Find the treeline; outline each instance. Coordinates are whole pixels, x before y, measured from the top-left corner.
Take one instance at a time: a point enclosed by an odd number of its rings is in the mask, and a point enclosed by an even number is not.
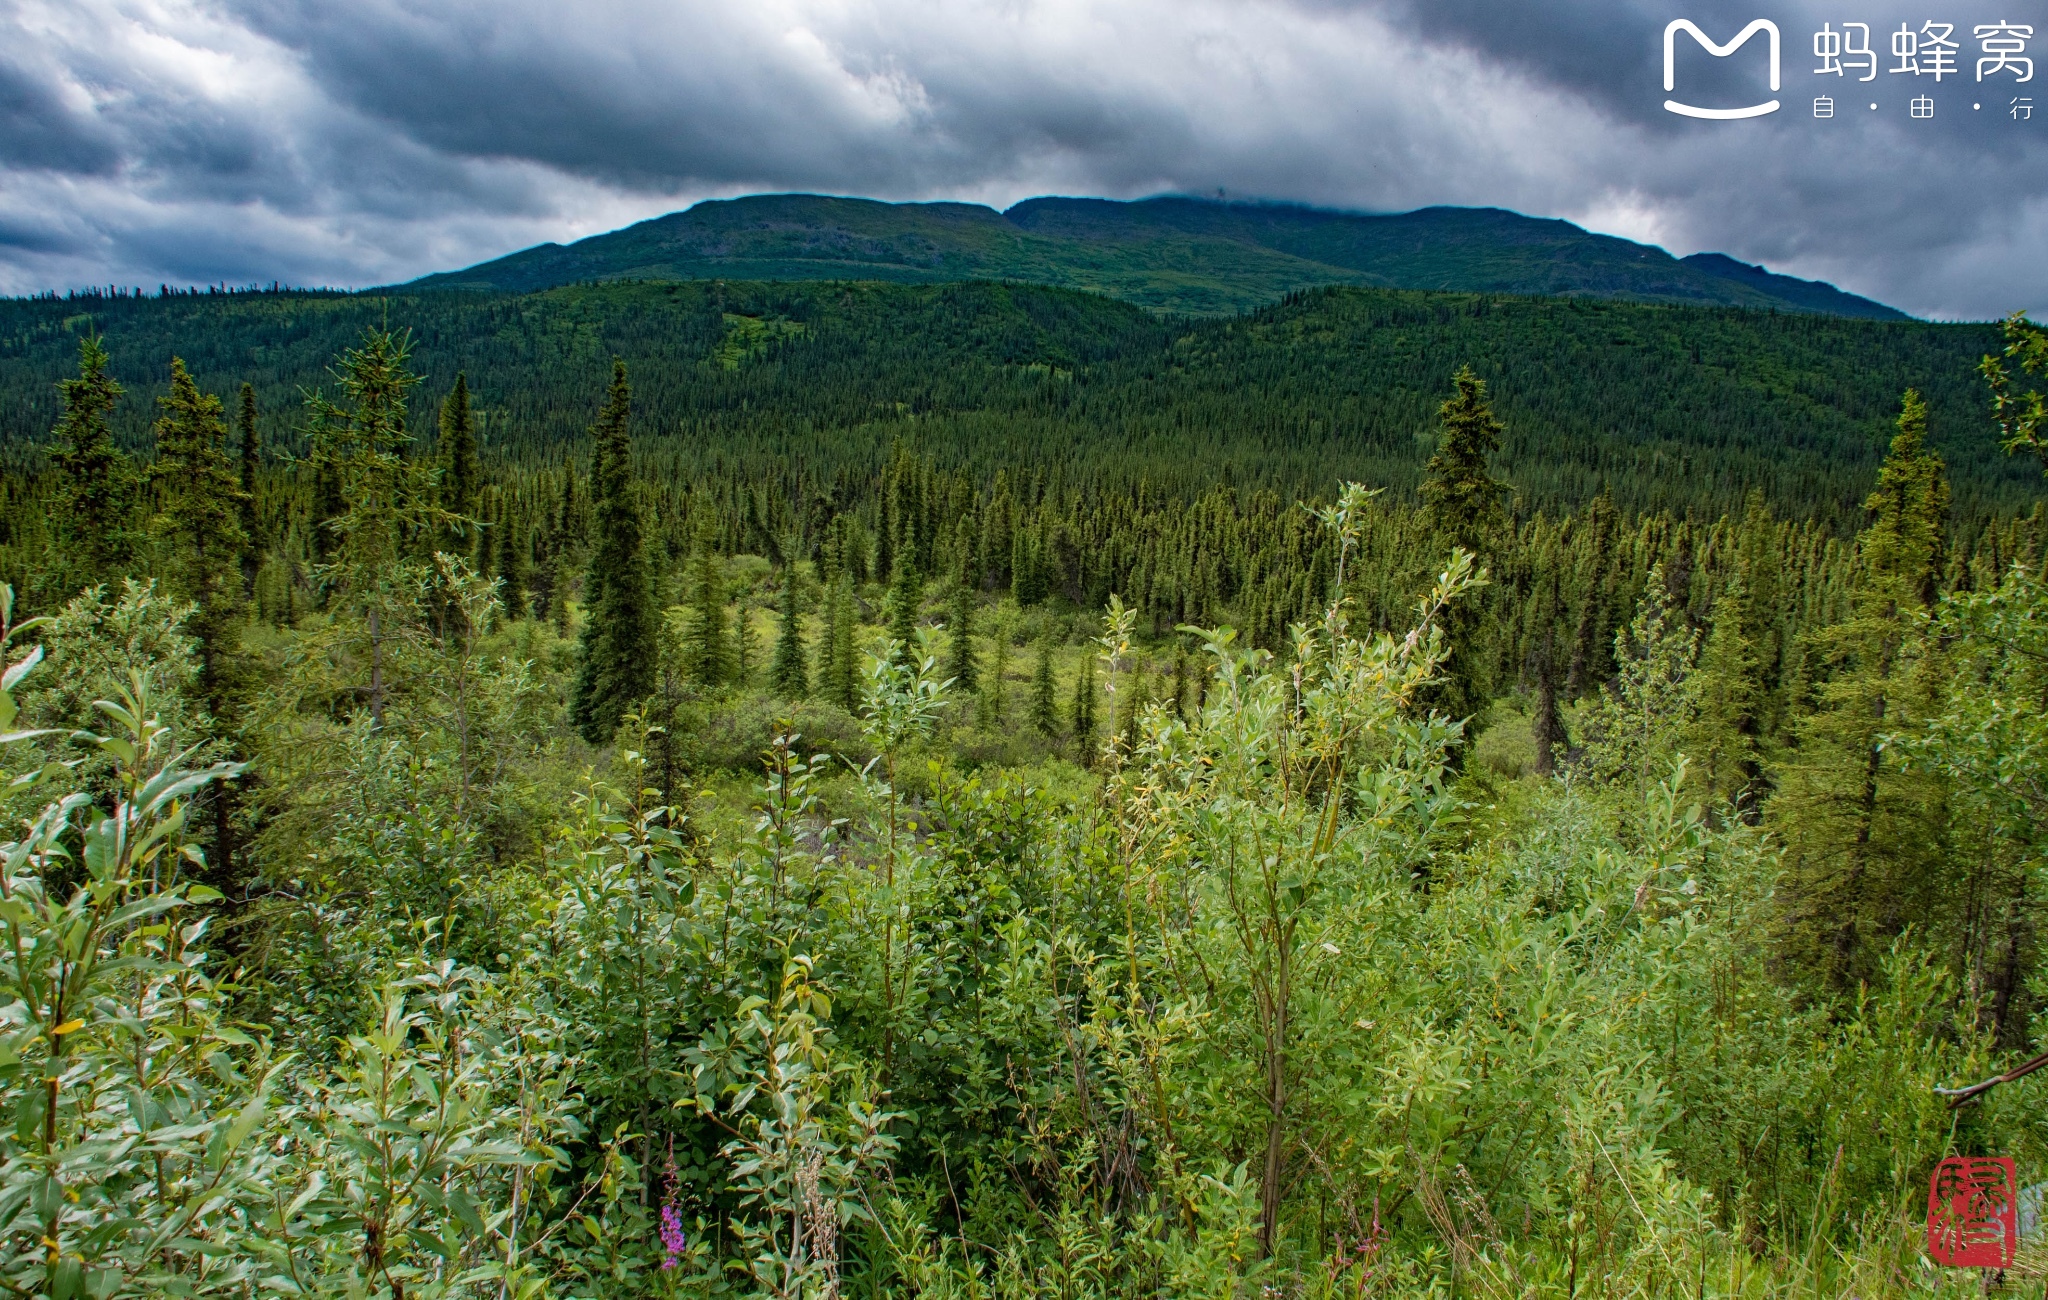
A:
[[[138,451],[174,351],[210,392],[253,385],[266,441],[275,453],[305,454],[301,392],[328,382],[330,361],[371,325],[409,331],[426,401],[436,404],[465,372],[489,459],[528,470],[581,466],[589,400],[616,354],[634,373],[643,477],[674,486],[731,473],[796,502],[830,491],[841,473],[870,480],[902,445],[984,485],[997,471],[1192,499],[1219,483],[1299,497],[1341,478],[1382,483],[1411,501],[1432,439],[1433,409],[1460,360],[1489,382],[1510,431],[1500,459],[1521,517],[1579,509],[1605,488],[1624,511],[1711,517],[1740,509],[1753,488],[1778,512],[1852,530],[1900,391],[1915,385],[1929,398],[1931,435],[1954,469],[1958,517],[1974,519],[2028,508],[2035,487],[1995,454],[1976,388],[1975,360],[1997,344],[1990,327],[1890,323],[1606,303],[1344,289],[1309,292],[1241,320],[1178,322],[1082,293],[1006,285],[755,284],[711,283],[593,285],[522,296],[439,294],[399,297],[252,294],[0,304],[0,437],[22,471],[57,420],[55,383],[71,370],[78,334],[98,330],[136,399],[111,415],[118,442]]]

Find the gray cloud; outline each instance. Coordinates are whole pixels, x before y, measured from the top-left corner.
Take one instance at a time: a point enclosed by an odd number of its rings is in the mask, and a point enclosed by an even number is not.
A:
[[[45,168],[91,174],[111,170],[119,154],[108,134],[65,102],[50,78],[0,55],[0,165]]]
[[[742,6],[699,0],[356,0],[0,0],[10,39],[0,63],[0,289],[218,280],[370,285],[476,261],[535,242],[590,234],[701,199],[770,188],[1004,203],[1039,193],[1229,192],[1385,211],[1438,203],[1492,204],[1571,219],[1685,253],[1707,248],[1840,284],[1926,314],[1985,316],[2048,303],[2048,120],[2014,124],[1966,77],[1945,82],[1933,122],[1908,122],[1903,100],[1926,82],[1886,75],[1865,89],[1811,74],[1810,39],[1821,22],[1870,21],[1879,47],[1906,12],[1895,0],[1694,0],[1682,9],[1635,0],[753,0]],[[1748,123],[1699,123],[1663,113],[1659,37],[1680,11],[1723,39],[1758,15],[1784,31],[1784,112]],[[1970,57],[1969,25],[2009,16],[2048,35],[2039,0],[1991,14],[2000,0],[1910,0],[1948,7]],[[1681,70],[1701,94],[1738,93],[1757,71],[1688,50]],[[1818,86],[1844,104],[1831,123],[1810,116]]]

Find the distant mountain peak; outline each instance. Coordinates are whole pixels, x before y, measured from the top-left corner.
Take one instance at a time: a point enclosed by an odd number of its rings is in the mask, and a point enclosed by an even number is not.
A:
[[[1218,316],[1257,308],[1297,289],[1336,284],[1770,309],[1881,319],[1905,319],[1904,313],[1821,282],[1795,279],[1712,252],[1677,259],[1661,248],[1587,231],[1573,223],[1490,207],[1431,207],[1403,213],[1363,213],[1285,202],[1168,194],[1133,201],[1057,196],[1026,199],[1003,211],[967,202],[890,203],[866,198],[804,194],[766,194],[715,200],[566,245],[544,244],[462,270],[423,277],[413,287],[527,291],[588,280],[823,279],[912,281],[1009,280],[1085,289],[1164,311]]]

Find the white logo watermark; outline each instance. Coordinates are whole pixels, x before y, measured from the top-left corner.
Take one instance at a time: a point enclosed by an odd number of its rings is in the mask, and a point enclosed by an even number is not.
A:
[[[1694,38],[1711,56],[1727,58],[1760,31],[1769,34],[1769,89],[1778,92],[1781,84],[1780,31],[1774,23],[1765,19],[1753,20],[1725,45],[1716,43],[1691,20],[1677,19],[1668,24],[1663,35],[1663,84],[1667,94],[1675,91],[1676,58],[1676,37],[1681,30]],[[1777,111],[1782,105],[1774,98],[1766,102],[1737,108],[1722,109],[1704,108],[1669,99],[1663,104],[1666,110],[1676,114],[1703,119],[1722,120],[1753,118]]]
[[[1929,19],[1916,25],[1902,21],[1895,32],[1876,33],[1869,22],[1831,19],[1812,35],[1813,75],[1869,84],[1885,73],[1931,79],[1938,89],[1946,79],[2027,83],[2034,78],[2034,59],[2028,51],[2036,26],[2001,18],[1995,22],[1967,24]],[[1690,19],[1671,20],[1663,30],[1663,87],[1668,96],[1662,106],[1671,113],[1699,119],[1732,120],[1761,117],[1779,110],[1782,79],[1780,27],[1768,18],[1750,20],[1727,44],[1718,43]],[[1728,59],[1762,32],[1768,39],[1770,100],[1729,108],[1705,107],[1676,98],[1678,36],[1687,35],[1713,58]],[[1935,117],[1934,97],[1918,92],[1907,106],[1909,118],[1925,120]],[[1813,100],[1814,118],[1834,119],[1838,106],[1832,94],[1820,92]],[[2031,120],[2031,99],[2014,97],[2009,115],[2016,121]],[[1883,45],[1887,35],[1892,62],[1887,67]],[[1972,111],[1983,111],[1982,100],[1968,104]]]

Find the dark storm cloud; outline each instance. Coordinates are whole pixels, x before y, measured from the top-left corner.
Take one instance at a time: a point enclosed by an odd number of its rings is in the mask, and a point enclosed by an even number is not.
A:
[[[372,284],[471,262],[537,241],[585,235],[704,198],[771,188],[1005,203],[1037,193],[1229,192],[1387,211],[1434,203],[1499,204],[1667,244],[1678,254],[1707,248],[1838,282],[1919,312],[1979,316],[2048,302],[2041,238],[2048,232],[2048,116],[2030,128],[1968,111],[1953,80],[1935,122],[1906,122],[1901,80],[1883,79],[1886,113],[1815,123],[1808,49],[1820,22],[1870,21],[1882,50],[1888,23],[1929,16],[1881,3],[1593,0],[1113,0],[752,0],[748,5],[621,0],[569,6],[538,0],[0,0],[12,36],[0,65],[0,288],[224,279]],[[1785,111],[1750,123],[1693,122],[1662,111],[1660,34],[1677,15],[1725,40],[1752,17],[1771,17],[1784,31]],[[1702,94],[1740,94],[1757,69],[1685,49],[1681,71]],[[1960,29],[2001,16],[2048,26],[1999,0],[1926,0]]]
[[[1402,26],[1428,40],[1468,48],[1497,66],[1513,66],[1554,84],[1568,85],[1621,117],[1643,119],[1641,107],[1649,91],[1659,86],[1660,69],[1642,57],[1671,17],[1690,17],[1715,29],[1726,23],[1711,23],[1744,11],[1743,6],[1717,0],[1684,6],[1681,14],[1668,5],[1643,6],[1620,0],[1547,0],[1543,3],[1490,3],[1486,0],[1396,0],[1386,9]]]
[[[113,139],[88,116],[72,110],[48,78],[0,53],[0,165],[30,167],[94,174],[111,170],[120,156]]]
[[[507,22],[518,6],[427,14],[415,7],[375,3],[342,11],[328,3],[245,2],[236,10],[252,29],[303,53],[306,68],[335,99],[436,149],[466,156],[520,158],[627,188],[669,193],[679,186],[781,185],[900,194],[1003,176],[1028,157],[1048,150],[1107,157],[1127,150],[1176,153],[1188,144],[1179,113],[1106,82],[1066,84],[1043,63],[1009,67],[917,36],[879,19],[843,24],[829,33],[775,14],[774,9],[713,11],[631,4],[586,13],[565,32],[537,5]]]

